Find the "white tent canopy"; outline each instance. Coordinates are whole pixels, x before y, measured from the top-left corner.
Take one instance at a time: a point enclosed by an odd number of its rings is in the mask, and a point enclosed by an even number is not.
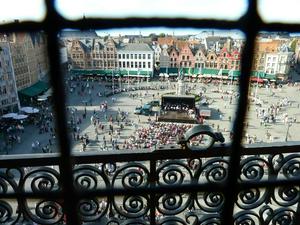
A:
[[[20,120],[25,119],[29,116],[27,115],[20,114],[15,116],[14,115],[13,119]]]
[[[19,115],[16,113],[8,113],[3,115],[2,114],[2,118],[14,118],[12,117]]]
[[[48,97],[49,96],[44,95],[38,96],[37,102],[38,101],[46,101]]]
[[[23,107],[19,110],[22,111],[23,111],[23,112],[31,114],[32,113],[38,113],[39,111],[39,109],[31,107]]]

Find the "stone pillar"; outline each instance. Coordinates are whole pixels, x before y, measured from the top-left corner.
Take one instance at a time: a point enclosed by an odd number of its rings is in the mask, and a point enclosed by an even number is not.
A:
[[[185,88],[183,80],[178,80],[177,84],[176,93],[178,95],[185,95]]]

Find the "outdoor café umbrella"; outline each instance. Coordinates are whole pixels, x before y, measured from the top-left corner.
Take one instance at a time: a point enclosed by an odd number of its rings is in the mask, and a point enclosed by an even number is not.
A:
[[[16,113],[10,113],[2,115],[2,118],[12,118],[17,115],[19,114]]]
[[[38,109],[31,107],[23,107],[19,110],[22,111],[23,111],[23,112],[31,114],[32,113],[37,113],[40,111]]]
[[[15,116],[14,115],[13,119],[20,120],[26,119],[28,116],[26,115],[20,114]]]
[[[38,101],[46,101],[48,97],[49,96],[44,95],[38,96],[37,102]]]

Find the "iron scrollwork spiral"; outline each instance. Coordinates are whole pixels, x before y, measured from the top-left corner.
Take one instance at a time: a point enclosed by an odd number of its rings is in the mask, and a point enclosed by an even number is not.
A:
[[[156,174],[157,172],[158,179],[157,181],[159,185],[180,185],[184,183],[190,183],[192,180],[193,175],[192,174],[191,170],[188,165],[184,162],[179,160],[171,160],[169,161],[165,161],[161,164],[158,166]]]
[[[127,189],[144,188],[149,186],[149,170],[144,164],[140,163],[131,162],[118,168],[115,173],[112,179],[112,186],[117,187],[121,186],[123,188]],[[113,201],[113,209],[110,210],[117,214],[121,219],[132,218],[140,218],[145,216],[148,212],[149,197],[146,195],[127,195],[125,196],[114,196]]]
[[[198,193],[196,200],[197,205],[201,211],[202,211],[205,213],[219,213],[222,209],[224,202],[224,197],[222,193],[212,192],[206,192],[204,193]]]
[[[287,208],[278,208],[274,209],[269,206],[264,206],[264,207],[260,209],[259,213],[261,218],[263,222],[262,224],[266,224],[271,225],[276,224],[291,225],[296,224],[295,221],[295,216],[296,214],[294,210]]]
[[[100,200],[96,198],[92,198],[94,199],[84,199],[80,200],[78,208],[78,211],[82,221],[88,222],[91,221],[96,221],[105,216],[108,210],[109,206],[108,202],[107,204],[107,198],[105,201],[104,199]]]
[[[109,188],[110,186],[110,182],[107,173],[106,174],[105,164],[97,168],[96,166],[86,165],[82,165],[75,167],[73,171],[74,177],[74,182],[76,187],[80,189],[87,190],[94,190],[98,188]]]
[[[52,168],[46,167],[40,167],[40,168],[29,170],[26,172],[24,177],[21,181],[20,187],[21,186],[22,187],[24,191],[39,192],[46,192],[57,191],[61,189],[59,182],[60,179],[60,175],[58,171]],[[29,186],[31,188],[28,190]]]
[[[15,224],[13,223],[19,219],[17,218],[13,219],[13,214],[14,214],[12,206],[6,201],[2,200],[0,200],[0,224]]]
[[[253,156],[249,157],[246,157],[248,158],[242,160],[241,165],[241,180],[246,180],[257,181],[261,180],[264,176],[265,172],[268,172],[269,171],[271,166],[269,162],[260,156]]]
[[[198,181],[200,183],[206,182],[211,183],[220,183],[226,180],[228,173],[227,169],[228,167],[228,162],[226,159],[220,158],[213,158],[215,159],[210,159],[205,162],[202,167],[202,169],[196,172],[195,177]],[[201,175],[205,174],[205,178]]]

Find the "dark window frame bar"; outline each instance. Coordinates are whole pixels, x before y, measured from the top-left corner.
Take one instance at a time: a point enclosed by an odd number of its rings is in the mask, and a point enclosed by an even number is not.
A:
[[[246,149],[242,149],[241,142],[243,130],[243,122],[245,118],[249,78],[253,55],[255,37],[259,31],[279,31],[300,32],[300,24],[266,23],[261,20],[257,12],[257,0],[248,1],[249,6],[246,14],[236,21],[227,21],[208,19],[193,19],[177,18],[173,19],[159,18],[136,18],[114,19],[102,18],[104,19],[84,19],[75,21],[71,21],[63,18],[58,14],[54,6],[56,1],[45,0],[47,11],[45,19],[40,22],[22,22],[0,25],[0,32],[35,31],[44,30],[48,35],[48,50],[50,63],[51,81],[54,91],[54,103],[56,115],[56,123],[58,130],[58,137],[61,155],[49,156],[47,163],[56,162],[59,162],[60,171],[62,178],[62,193],[57,195],[65,198],[64,207],[68,223],[75,225],[80,223],[74,205],[82,194],[76,192],[73,186],[72,173],[72,165],[79,161],[90,162],[94,156],[77,155],[72,156],[70,147],[70,143],[66,135],[66,123],[64,87],[62,75],[59,66],[59,59],[58,40],[57,36],[59,31],[66,28],[83,29],[102,29],[132,27],[152,27],[163,26],[176,28],[183,27],[199,28],[230,29],[237,29],[243,31],[246,37],[246,45],[243,51],[241,73],[246,75],[241,77],[239,88],[240,92],[240,97],[238,103],[236,120],[234,122],[234,129],[235,137],[227,152],[230,157],[228,182],[224,187],[220,187],[223,191],[225,195],[225,201],[224,210],[222,214],[222,224],[233,224],[232,218],[235,199],[237,192],[240,188],[245,188],[249,186],[245,185],[237,185],[237,179],[240,171],[234,169],[239,167],[239,159]],[[28,159],[21,157],[9,165],[12,161],[7,157],[3,157],[0,161],[2,167],[18,166],[27,164]],[[285,181],[277,180],[273,182],[269,181],[261,185],[263,186],[293,184],[299,183],[297,179]],[[126,153],[117,155],[102,156],[104,161],[116,157],[113,161],[123,160],[127,157]],[[37,164],[45,165],[46,163],[43,159],[44,157],[32,157]],[[187,190],[194,191],[198,191],[197,186],[188,186]],[[299,204],[298,204],[296,221],[300,221],[299,211]],[[277,151],[284,152],[286,147],[281,145]],[[27,193],[16,193],[20,198],[25,197]],[[43,193],[36,193],[31,196],[36,197],[43,196]],[[160,158],[149,154],[142,157],[150,157],[155,159]],[[155,204],[152,204],[151,211],[151,215],[154,216],[154,208]],[[188,153],[183,156],[185,157],[190,154],[194,156],[200,153]],[[102,193],[104,196],[112,190],[107,190]],[[262,153],[264,148],[258,148],[258,152]],[[164,189],[159,187],[159,190],[154,190],[153,194],[160,190]],[[160,153],[159,155],[163,158],[167,156]],[[297,146],[291,148],[296,152]],[[150,223],[154,225],[154,217]],[[215,153],[220,157],[221,153]],[[166,191],[173,189],[169,187]],[[183,157],[178,154],[177,157]],[[29,163],[31,166],[35,163]],[[99,192],[93,194],[102,194]],[[259,184],[253,183],[254,186]],[[152,192],[147,189],[148,193]]]

